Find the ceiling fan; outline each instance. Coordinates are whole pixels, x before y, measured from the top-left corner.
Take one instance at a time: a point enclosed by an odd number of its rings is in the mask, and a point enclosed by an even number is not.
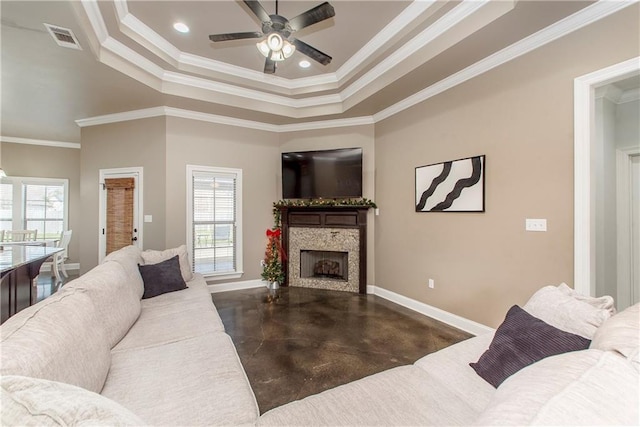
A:
[[[301,53],[326,66],[333,58],[291,35],[297,31],[314,24],[335,16],[335,10],[327,1],[289,20],[278,14],[278,0],[275,4],[275,14],[269,15],[259,1],[242,0],[262,22],[262,31],[219,34],[208,36],[212,42],[218,42],[243,39],[263,38],[263,40],[257,43],[257,48],[266,59],[263,73],[272,74],[276,72],[276,63],[290,57],[296,49]]]

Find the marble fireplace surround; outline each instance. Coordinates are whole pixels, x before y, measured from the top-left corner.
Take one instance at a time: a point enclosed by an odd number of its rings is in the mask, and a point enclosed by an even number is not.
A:
[[[289,280],[289,285],[293,286],[333,290],[353,292],[359,292],[359,274],[360,256],[359,249],[360,245],[358,229],[348,228],[318,228],[292,227],[289,231],[289,258],[288,262]],[[301,255],[302,250],[347,252],[348,256],[348,281],[323,278],[301,277],[300,271]]]
[[[366,251],[367,219],[368,207],[350,206],[317,206],[311,207],[293,206],[279,207],[282,227],[282,242],[288,261],[284,263],[285,281],[284,286],[292,286],[334,290],[366,294],[367,285],[366,268],[367,255]],[[316,251],[347,252],[347,280],[343,280],[324,277],[301,277],[300,264],[301,251]]]

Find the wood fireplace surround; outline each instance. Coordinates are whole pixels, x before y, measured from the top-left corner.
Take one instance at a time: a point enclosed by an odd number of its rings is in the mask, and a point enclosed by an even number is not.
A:
[[[325,235],[327,230],[321,229],[336,229],[336,232],[342,230],[348,233],[357,235],[358,256],[357,261],[357,288],[352,290],[361,294],[366,294],[367,282],[366,273],[367,269],[366,262],[366,241],[367,215],[368,207],[348,206],[330,206],[308,207],[280,207],[282,231],[282,242],[283,248],[288,258],[283,264],[285,275],[284,286],[297,285],[289,280],[292,276],[289,265],[292,257],[290,251],[291,247],[290,242],[292,228],[319,229],[320,236]]]

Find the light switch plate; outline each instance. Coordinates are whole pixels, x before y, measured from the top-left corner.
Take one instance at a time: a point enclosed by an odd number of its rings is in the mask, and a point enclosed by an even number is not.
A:
[[[531,219],[527,218],[526,220],[525,229],[527,231],[546,232],[547,230],[547,220],[545,219]]]
[[[147,223],[151,223],[152,221],[152,215],[144,215],[144,222]]]

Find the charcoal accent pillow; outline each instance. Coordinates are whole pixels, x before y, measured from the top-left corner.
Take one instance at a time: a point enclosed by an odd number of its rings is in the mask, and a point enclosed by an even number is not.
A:
[[[591,341],[578,335],[563,331],[531,315],[515,304],[508,312],[504,321],[498,328],[488,350],[483,353],[477,362],[469,364],[480,376],[496,388],[507,378],[523,368],[547,357],[563,353],[587,349]]]
[[[166,293],[186,289],[187,287],[181,273],[178,254],[176,256],[156,264],[138,265],[138,267],[144,283],[144,292],[142,299],[151,298]]]

